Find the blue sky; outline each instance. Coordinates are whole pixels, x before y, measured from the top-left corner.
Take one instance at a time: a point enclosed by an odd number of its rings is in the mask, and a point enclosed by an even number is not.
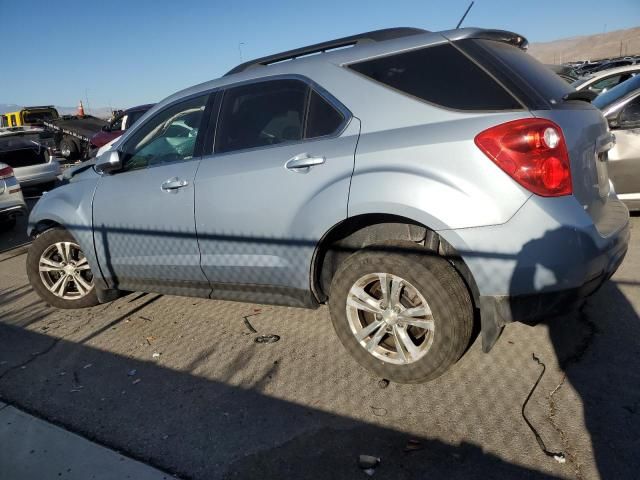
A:
[[[191,0],[182,1],[146,0],[23,1],[0,0],[0,30],[2,37],[0,103],[76,105],[78,100],[88,98],[91,107],[124,107],[157,101],[178,90],[219,76],[240,62],[239,42],[244,60],[354,33],[393,26],[413,26],[433,30],[453,28],[470,0],[325,0],[321,2],[236,0],[231,2]],[[535,42],[631,27],[640,25],[640,0],[538,0],[531,2],[499,0],[477,0],[464,25],[509,29],[525,35],[531,42]]]

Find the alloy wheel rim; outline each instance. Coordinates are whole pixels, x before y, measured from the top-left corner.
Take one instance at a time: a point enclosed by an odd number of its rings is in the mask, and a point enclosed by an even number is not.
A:
[[[67,300],[78,300],[89,294],[94,289],[93,278],[87,259],[78,245],[72,242],[58,242],[49,246],[42,254],[39,260],[38,270],[43,285],[56,297]]]
[[[411,283],[399,276],[387,273],[371,273],[363,276],[354,283],[347,296],[346,309],[348,322],[352,333],[360,345],[373,356],[387,363],[402,365],[414,363],[424,357],[430,350],[434,340],[435,326],[432,311],[424,297]]]

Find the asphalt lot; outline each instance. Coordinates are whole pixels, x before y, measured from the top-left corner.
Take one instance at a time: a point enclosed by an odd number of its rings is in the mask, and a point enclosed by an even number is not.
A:
[[[533,327],[512,323],[489,355],[481,352],[479,338],[453,369],[432,383],[411,386],[392,384],[385,388],[346,353],[333,332],[326,308],[310,311],[299,309],[134,293],[112,303],[81,311],[59,311],[46,306],[31,290],[24,271],[25,247],[13,248],[25,241],[22,224],[12,233],[0,234],[0,395],[1,400],[182,478],[206,479],[227,478],[369,478],[357,466],[358,455],[367,454],[382,458],[374,476],[381,479],[438,478],[550,478],[609,479],[636,478],[640,467],[640,287],[640,217],[632,217],[632,246],[622,268],[587,304],[583,311]],[[546,372],[527,407],[527,414],[551,451],[565,452],[565,464],[543,454],[521,415],[521,407],[542,368],[531,358],[534,352],[546,365]],[[273,344],[257,344],[256,336],[276,333],[281,339]],[[248,330],[246,318],[258,333]]]

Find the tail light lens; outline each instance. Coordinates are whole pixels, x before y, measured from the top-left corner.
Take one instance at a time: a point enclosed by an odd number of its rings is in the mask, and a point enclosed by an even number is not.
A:
[[[546,119],[531,118],[508,122],[483,131],[476,136],[475,143],[490,159],[518,183],[530,191],[541,196],[550,197],[570,195],[572,190],[570,162],[565,140],[562,131],[558,125]]]
[[[14,176],[14,172],[12,168],[10,167],[0,168],[0,179],[4,179],[9,178]]]

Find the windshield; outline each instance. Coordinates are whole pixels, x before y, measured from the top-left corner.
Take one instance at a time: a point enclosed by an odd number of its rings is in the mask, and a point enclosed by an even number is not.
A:
[[[603,110],[620,99],[637,89],[640,89],[640,75],[636,75],[630,79],[601,94],[592,101],[592,104],[601,110]]]

